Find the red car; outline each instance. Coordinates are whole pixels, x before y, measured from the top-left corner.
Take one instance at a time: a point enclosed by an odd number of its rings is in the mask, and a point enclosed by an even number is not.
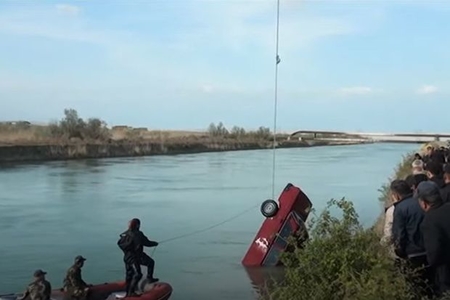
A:
[[[303,230],[306,234],[306,228],[305,223],[313,205],[301,189],[289,183],[284,189],[278,200],[279,204],[273,200],[267,200],[262,203],[261,208],[261,212],[266,218],[241,263],[246,267],[267,266],[276,266],[280,264],[279,257],[282,252],[286,251],[288,244],[287,239]]]

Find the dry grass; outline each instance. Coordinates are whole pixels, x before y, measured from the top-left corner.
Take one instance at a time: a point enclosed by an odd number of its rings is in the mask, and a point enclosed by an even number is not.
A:
[[[48,126],[33,125],[27,126],[10,125],[0,124],[0,145],[45,144],[45,143],[56,144],[66,143],[68,141],[61,138],[56,138],[52,137]],[[206,132],[195,131],[157,130],[137,130],[129,129],[125,130],[118,129],[114,130],[110,130],[112,140],[120,141],[121,140],[127,140],[162,141],[169,139],[185,138],[192,137],[202,137],[207,136]]]
[[[115,141],[144,142],[156,142],[160,143],[169,142],[194,142],[210,140],[215,142],[229,142],[236,140],[228,137],[226,141],[220,137],[212,137],[205,131],[167,130],[149,130],[142,128],[138,129],[128,128],[115,128],[109,130],[111,140]],[[82,140],[72,139],[56,138],[51,135],[49,126],[34,125],[24,126],[0,124],[0,145],[28,145],[59,144],[57,145],[65,144],[82,143]],[[253,142],[258,140],[250,134],[240,139],[243,142]],[[98,141],[86,141],[89,142],[100,142]]]
[[[111,139],[116,140],[133,139],[133,138],[145,140],[163,140],[190,137],[194,136],[199,137],[208,136],[206,132],[194,131],[170,130],[144,130],[122,129],[112,129],[111,132]]]
[[[41,144],[42,143],[49,142],[51,138],[50,137],[49,131],[47,126],[32,125],[26,128],[21,126],[9,125],[0,125],[0,144],[4,144],[8,145],[12,144],[35,143]]]

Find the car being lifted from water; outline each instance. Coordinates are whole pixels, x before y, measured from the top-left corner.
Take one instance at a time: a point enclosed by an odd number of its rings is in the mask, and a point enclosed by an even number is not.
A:
[[[289,237],[293,236],[298,238],[298,243],[301,244],[307,237],[305,222],[312,208],[312,204],[307,196],[303,193],[301,189],[289,183],[284,189],[279,197],[278,202],[271,200],[264,201],[261,206],[261,212],[266,218],[243,259],[242,264],[246,267],[269,266],[275,266],[280,265],[279,257],[281,253],[288,250],[288,241]]]

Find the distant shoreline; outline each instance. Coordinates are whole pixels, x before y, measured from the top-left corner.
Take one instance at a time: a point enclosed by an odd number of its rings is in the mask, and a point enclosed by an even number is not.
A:
[[[206,139],[202,141],[170,141],[165,143],[148,141],[149,142],[127,142],[91,143],[81,143],[45,145],[0,145],[0,163],[51,161],[86,159],[95,159],[125,157],[135,157],[165,155],[175,155],[230,151],[272,149],[272,142],[227,140],[217,141]],[[283,141],[278,143],[277,148],[299,148],[323,146],[331,146],[365,144],[362,142],[340,142],[314,141],[313,143],[304,141]]]
[[[256,130],[249,131],[237,125],[227,129],[220,121],[217,125],[212,122],[206,131],[200,132],[166,130],[168,131],[152,130],[145,128],[134,128],[126,125],[109,127],[103,120],[97,118],[81,119],[75,109],[65,109],[63,118],[46,126],[34,125],[27,121],[0,122],[0,163],[66,160],[124,157],[132,157],[162,155],[174,155],[213,152],[266,149],[273,148],[274,133],[269,128],[261,126]],[[360,139],[356,140],[334,140],[302,139],[290,140],[289,135],[276,134],[276,148],[298,148],[318,146],[347,145],[364,144],[370,141]]]

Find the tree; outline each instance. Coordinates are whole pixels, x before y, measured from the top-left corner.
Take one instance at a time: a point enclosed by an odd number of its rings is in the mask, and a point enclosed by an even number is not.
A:
[[[215,124],[213,123],[211,123],[208,128],[208,132],[210,136],[215,137],[217,134],[217,128]]]
[[[110,133],[105,122],[97,118],[91,118],[86,122],[81,118],[79,116],[77,111],[73,109],[64,109],[64,117],[58,122],[52,122],[49,126],[49,130],[50,134],[54,137],[62,137],[70,139],[73,138],[85,139],[86,138],[96,140],[105,140],[110,137]]]
[[[240,138],[244,137],[246,134],[246,132],[244,128],[236,126],[235,126],[231,129],[230,136],[230,137],[239,139]]]
[[[222,122],[219,122],[219,124],[217,126],[213,123],[210,124],[208,130],[209,135],[213,137],[226,137],[229,133],[225,126],[224,126]]]
[[[217,135],[221,137],[224,137],[228,135],[229,133],[225,126],[224,126],[222,122],[219,122],[218,126],[217,124]]]
[[[93,139],[99,139],[101,140],[109,138],[109,132],[106,126],[105,122],[97,118],[90,118],[87,123],[85,127],[85,135],[90,138]]]
[[[79,118],[77,111],[73,109],[65,109],[64,112],[65,117],[61,120],[59,125],[64,133],[69,139],[74,137],[77,138],[84,139],[84,135],[83,135],[86,125],[83,119]]]
[[[266,140],[270,139],[270,138],[272,135],[270,128],[261,126],[255,133],[255,134],[258,139]]]

